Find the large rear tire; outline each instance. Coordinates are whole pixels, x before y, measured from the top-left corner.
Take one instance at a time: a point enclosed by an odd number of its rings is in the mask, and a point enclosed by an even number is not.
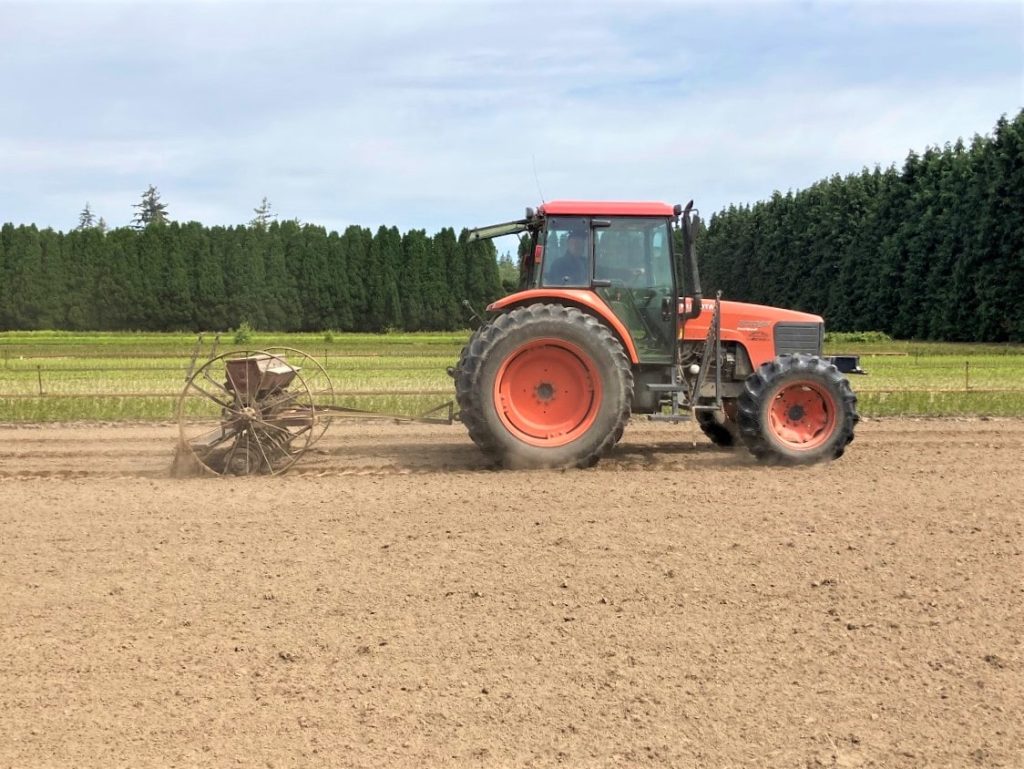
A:
[[[743,442],[758,459],[791,464],[807,464],[839,458],[853,439],[855,426],[859,419],[856,409],[857,399],[848,382],[833,365],[816,356],[799,354],[783,355],[763,365],[748,378],[738,402],[738,424]]]
[[[503,466],[511,468],[592,466],[617,442],[628,420],[633,393],[632,371],[621,344],[605,325],[577,308],[551,304],[536,304],[514,309],[475,331],[464,350],[455,374],[457,398],[462,419],[475,443]]]

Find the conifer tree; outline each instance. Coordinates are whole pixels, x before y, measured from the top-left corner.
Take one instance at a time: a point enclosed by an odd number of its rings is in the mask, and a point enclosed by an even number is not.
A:
[[[382,225],[374,236],[370,247],[367,277],[367,311],[370,328],[376,331],[382,331],[389,328],[400,328],[403,322],[400,301],[398,296],[397,269],[401,253],[401,239],[396,228],[388,228]]]
[[[274,221],[256,241],[261,242],[264,258],[265,281],[263,294],[268,328],[278,330],[293,331],[303,327],[303,307],[294,275],[288,268],[287,250],[281,232],[281,226]]]
[[[335,309],[333,305],[333,295],[328,283],[330,252],[326,230],[321,227],[306,224],[300,228],[293,222],[285,222],[282,227],[286,235],[287,257],[290,263],[298,266],[297,279],[298,294],[301,298],[302,319],[302,330],[317,331],[327,329],[334,325]]]
[[[437,239],[428,237],[424,244],[426,251],[424,260],[421,264],[421,275],[420,282],[423,292],[424,327],[431,330],[444,330],[450,327],[448,317],[449,296],[445,255],[438,246]]]
[[[343,331],[351,331],[355,326],[352,286],[360,276],[354,274],[349,262],[349,241],[334,230],[328,235],[328,263],[327,286],[334,312],[330,328]]]
[[[138,210],[134,216],[132,224],[135,229],[142,229],[151,224],[163,224],[168,222],[167,205],[161,201],[159,192],[155,186],[149,185],[147,189],[142,195],[140,202],[132,206]]]
[[[469,316],[461,302],[465,298],[466,268],[464,257],[452,228],[448,227],[441,230],[434,237],[434,246],[445,269],[445,299],[444,330],[452,330],[465,327]]]
[[[464,230],[460,233],[459,246],[464,255],[466,272],[466,279],[464,297],[469,303],[474,312],[480,314],[486,306],[500,296],[501,292],[500,278],[498,272],[496,250],[492,240],[468,242],[468,231]]]
[[[13,224],[5,223],[0,229],[0,331],[14,328],[13,319],[11,315],[10,298],[10,277],[7,259],[8,245],[12,237],[14,229]]]
[[[402,257],[398,275],[398,285],[405,330],[416,331],[426,328],[426,298],[423,282],[427,262],[429,258],[428,249],[429,241],[424,230],[411,230],[402,237]]]
[[[64,289],[62,293],[64,306],[63,311],[64,323],[61,328],[76,330],[94,330],[99,328],[99,309],[102,303],[96,292],[97,286],[97,272],[103,256],[104,245],[102,233],[94,226],[89,226],[67,234],[64,238],[66,255]]]
[[[98,330],[136,330],[142,328],[137,310],[142,287],[139,283],[139,267],[137,255],[137,234],[130,229],[121,228],[113,231],[104,239],[101,259],[96,271],[96,295],[101,304],[97,311]]]
[[[373,235],[368,229],[354,225],[349,225],[341,236],[342,246],[344,250],[348,269],[346,278],[353,319],[353,329],[359,331],[368,331],[377,330],[372,327],[369,313],[370,255],[373,239]]]
[[[225,291],[228,302],[230,326],[236,328],[243,323],[248,323],[254,328],[263,329],[267,328],[264,304],[262,300],[265,275],[263,252],[252,248],[251,231],[247,227],[239,226],[226,229],[225,280]]]
[[[270,223],[277,218],[277,214],[271,212],[271,205],[267,197],[264,196],[259,207],[252,209],[255,215],[253,219],[249,221],[249,226],[262,231],[266,231]]]
[[[224,227],[206,228],[195,222],[190,222],[180,228],[181,252],[189,273],[189,291],[192,298],[192,310],[191,327],[195,330],[210,330],[223,331],[229,328],[224,280],[223,250],[219,248],[223,242]]]
[[[88,200],[79,215],[79,223],[76,229],[81,230],[88,229],[96,226],[96,216],[92,211]]]
[[[153,325],[159,330],[183,330],[189,328],[193,314],[192,298],[187,260],[182,248],[181,226],[177,223],[171,223],[167,228],[160,228],[159,235],[162,241],[163,257],[157,289],[157,317]]]
[[[45,291],[42,252],[39,232],[34,225],[26,226],[22,225],[14,229],[6,251],[7,266],[5,283],[8,289],[8,297],[9,329],[34,330],[40,328],[40,317],[45,299],[43,295]]]

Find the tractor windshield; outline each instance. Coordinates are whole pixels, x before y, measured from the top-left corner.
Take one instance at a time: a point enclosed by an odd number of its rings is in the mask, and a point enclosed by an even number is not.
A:
[[[672,264],[669,249],[670,231],[664,218],[630,218],[610,219],[610,226],[596,230],[595,257],[595,279],[619,282],[635,287],[660,287],[672,284]]]

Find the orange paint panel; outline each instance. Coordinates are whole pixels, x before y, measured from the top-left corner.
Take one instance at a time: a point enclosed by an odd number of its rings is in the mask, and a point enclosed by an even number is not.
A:
[[[629,333],[625,326],[596,293],[583,289],[556,289],[544,288],[521,291],[505,297],[487,306],[488,313],[511,309],[517,306],[546,302],[575,305],[590,311],[599,318],[616,333],[626,348],[626,352],[632,363],[637,364],[639,360],[635,346]]]

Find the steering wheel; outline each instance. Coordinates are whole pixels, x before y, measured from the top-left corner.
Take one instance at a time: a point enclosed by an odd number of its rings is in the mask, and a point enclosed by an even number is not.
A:
[[[629,288],[636,288],[639,281],[645,276],[646,272],[644,268],[641,267],[630,270],[630,277],[626,282],[626,286]]]

